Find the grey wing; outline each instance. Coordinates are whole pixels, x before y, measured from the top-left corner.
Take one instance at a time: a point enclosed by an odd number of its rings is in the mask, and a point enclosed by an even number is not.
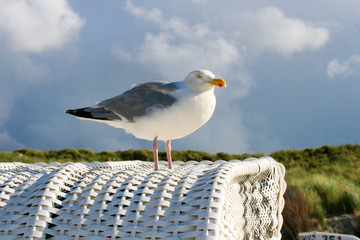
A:
[[[171,94],[178,89],[176,85],[172,83],[160,82],[152,82],[139,85],[135,85],[133,88],[120,95],[114,97],[103,101],[97,104],[96,107],[103,108],[106,110],[111,111],[120,116],[126,118],[129,122],[134,121],[134,118],[148,114],[151,108],[165,108],[171,106],[177,99]]]

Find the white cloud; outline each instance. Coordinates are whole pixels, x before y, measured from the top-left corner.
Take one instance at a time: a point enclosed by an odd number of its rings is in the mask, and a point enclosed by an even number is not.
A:
[[[54,0],[50,1],[44,0],[13,0],[9,1],[5,0],[0,0],[0,34],[6,38],[12,50],[20,52],[31,53],[40,53],[46,50],[59,48],[68,43],[77,39],[80,28],[84,25],[84,21],[71,9],[66,0]]]
[[[111,49],[111,52],[114,57],[121,61],[127,62],[130,61],[134,60],[133,57],[130,52],[121,47],[122,46],[116,45],[114,44]]]
[[[24,92],[30,83],[38,83],[46,78],[49,72],[48,65],[44,63],[40,56],[34,56],[30,53],[42,53],[48,50],[58,49],[68,44],[77,39],[79,31],[84,24],[84,22],[71,8],[66,0],[54,0],[50,1],[44,0],[0,0],[0,51],[2,54],[0,58],[0,84],[7,87],[0,88],[0,145],[2,150],[13,149],[22,147],[22,143],[17,141],[6,128],[5,123],[12,120],[11,118],[12,110],[16,107],[14,103]]]
[[[230,38],[225,37],[225,33],[212,29],[205,23],[189,23],[186,19],[176,16],[172,16],[168,18],[157,8],[147,9],[140,7],[134,5],[131,1],[127,1],[125,8],[136,17],[147,21],[156,26],[160,30],[156,33],[152,32],[147,32],[143,43],[137,52],[131,54],[127,51],[118,46],[114,49],[114,53],[119,59],[126,60],[134,60],[148,67],[153,71],[161,74],[167,79],[179,79],[179,76],[184,76],[190,71],[197,68],[204,68],[220,74],[224,77],[225,74],[231,75],[233,89],[242,89],[236,93],[238,97],[245,97],[253,84],[253,80],[243,72],[243,45],[236,43]]]
[[[182,44],[177,42],[179,36],[166,33],[162,33],[155,35],[147,32],[145,42],[140,51],[138,57],[139,62],[143,63],[153,69],[155,69],[166,77],[173,77],[181,73],[184,74],[183,70],[193,70],[193,68],[198,68],[205,67],[214,71],[220,71],[225,73],[236,61],[241,61],[239,54],[236,47],[221,37],[217,38],[216,37],[208,41],[185,40]]]
[[[127,10],[134,15],[134,16],[143,18],[149,21],[151,21],[155,23],[162,23],[162,17],[163,19],[162,13],[159,9],[155,8],[149,9],[151,10],[145,8],[137,7],[129,0],[126,1],[125,9]]]
[[[355,70],[359,71],[360,65],[360,55],[352,55],[347,59],[342,62],[341,62],[336,58],[332,59],[328,64],[327,69],[327,73],[330,78],[334,78],[338,76],[343,77],[347,77],[353,74]]]
[[[285,56],[289,56],[294,53],[306,50],[317,50],[329,40],[329,32],[326,28],[320,27],[316,27],[299,19],[291,18],[284,15],[282,11],[274,7],[266,7],[256,12],[247,12],[244,14],[239,26],[241,35],[248,45],[260,52],[265,51],[269,51],[278,52]]]
[[[152,32],[146,32],[144,43],[136,54],[132,54],[120,48],[115,48],[115,55],[120,59],[128,61],[134,59],[167,77],[171,77],[184,74],[178,66],[182,66],[182,69],[191,69],[195,66],[205,66],[209,69],[223,73],[227,72],[231,69],[236,69],[244,75],[244,63],[245,53],[249,55],[266,51],[276,52],[288,57],[294,53],[309,50],[316,50],[323,46],[329,39],[329,31],[323,27],[317,27],[298,19],[286,17],[280,10],[274,7],[267,7],[255,12],[241,12],[236,29],[238,31],[229,32],[213,29],[205,22],[189,23],[187,19],[176,16],[166,17],[164,13],[157,8],[147,9],[136,6],[129,0],[124,8],[136,17],[154,25],[160,30],[156,33]],[[244,84],[250,86],[247,81],[252,81],[251,77],[245,77]],[[177,70],[181,72],[173,72]]]

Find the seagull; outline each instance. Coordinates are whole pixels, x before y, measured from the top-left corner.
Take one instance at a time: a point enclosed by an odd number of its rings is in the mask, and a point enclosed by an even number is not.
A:
[[[171,149],[171,140],[182,138],[194,132],[207,122],[211,117],[215,109],[216,101],[214,90],[216,86],[221,87],[226,86],[226,82],[222,79],[216,78],[214,74],[207,70],[196,70],[189,73],[184,81],[174,82],[156,81],[140,84],[133,85],[131,89],[122,94],[103,101],[99,102],[94,106],[67,110],[66,113],[71,114],[82,119],[102,122],[114,127],[123,129],[137,138],[153,141],[153,150],[155,171],[159,170],[158,151],[158,140],[165,141],[165,147],[168,163],[168,168],[172,170]]]

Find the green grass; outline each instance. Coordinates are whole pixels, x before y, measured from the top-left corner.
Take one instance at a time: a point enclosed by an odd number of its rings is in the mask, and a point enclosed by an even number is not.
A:
[[[356,211],[360,211],[360,144],[352,145],[348,144],[335,147],[326,145],[319,148],[299,150],[281,150],[270,154],[274,159],[284,164],[286,168],[286,180],[288,185],[300,191],[308,202],[310,214],[321,222],[327,214],[331,214],[352,213]],[[89,149],[70,149],[43,151],[28,149],[20,149],[13,152],[0,152],[0,162],[22,162],[26,163],[43,162],[82,162],[114,160],[118,161],[127,160],[134,160],[153,161],[153,154],[151,150],[131,150],[111,152],[109,151],[95,152]],[[255,154],[229,154],[221,152],[216,154],[189,150],[185,151],[173,151],[172,154],[173,159],[182,161],[193,160],[199,161],[204,160],[209,160],[213,161],[221,159],[225,160],[238,159],[242,160],[249,157],[260,157],[265,155],[261,153]],[[159,152],[159,159],[166,159],[166,152]]]
[[[339,169],[333,172],[329,171],[319,171],[319,174],[315,171],[307,171],[301,168],[292,168],[287,171],[286,182],[287,180],[288,185],[300,190],[301,192],[307,200],[309,205],[311,215],[321,221],[323,221],[326,215],[349,213],[353,213],[355,211],[360,209],[360,185],[354,181],[352,179],[337,173]]]

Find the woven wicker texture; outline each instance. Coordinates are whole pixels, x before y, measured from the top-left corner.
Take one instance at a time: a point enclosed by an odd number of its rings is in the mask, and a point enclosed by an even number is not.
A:
[[[284,180],[285,168],[270,157],[256,159],[236,160],[229,161],[175,162],[173,171],[166,168],[165,162],[161,162],[160,171],[153,171],[153,164],[139,161],[48,164],[0,163],[0,239],[87,239],[239,239],[280,239],[282,222],[281,212],[284,205],[283,194],[286,187]]]

